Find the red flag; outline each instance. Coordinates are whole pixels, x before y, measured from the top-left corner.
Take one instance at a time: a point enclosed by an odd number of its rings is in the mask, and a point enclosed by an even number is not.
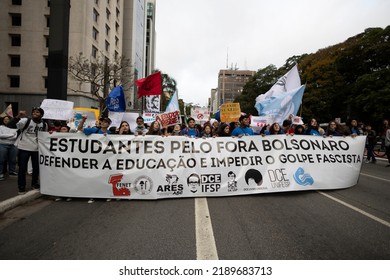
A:
[[[138,98],[143,97],[141,96],[161,95],[162,93],[162,81],[161,72],[157,72],[150,75],[145,78],[137,80],[135,82],[138,87]]]

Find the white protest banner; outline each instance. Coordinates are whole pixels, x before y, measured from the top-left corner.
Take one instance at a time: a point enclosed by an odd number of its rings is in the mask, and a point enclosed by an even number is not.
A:
[[[59,100],[55,99],[44,99],[40,107],[44,110],[44,118],[46,119],[61,120],[67,120],[72,117],[73,117],[73,109],[74,103],[70,101]]]
[[[308,190],[319,190],[347,188],[353,186],[357,183],[362,162],[366,136],[351,137],[321,137],[300,135],[288,136],[284,135],[250,136],[239,138],[221,137],[202,139],[189,138],[184,136],[168,137],[155,136],[111,135],[93,134],[87,137],[83,134],[41,132],[39,136],[41,194],[70,197],[83,197],[137,199],[151,199],[242,195],[277,192]]]

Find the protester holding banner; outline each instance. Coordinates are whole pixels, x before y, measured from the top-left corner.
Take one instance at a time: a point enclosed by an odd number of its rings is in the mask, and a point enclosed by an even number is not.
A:
[[[87,115],[82,115],[82,118],[79,124],[78,129],[83,132],[86,136],[93,134],[111,134],[111,131],[108,129],[111,123],[112,122],[110,118],[106,117],[103,117],[99,118],[100,126],[96,126],[91,128],[83,128],[84,123],[87,118]],[[93,197],[92,199],[91,197],[88,202],[89,203],[93,203],[94,201]]]
[[[49,122],[49,127],[48,131],[51,132],[56,132],[60,131],[62,124],[61,120],[54,120],[53,119],[52,124],[51,126]]]
[[[16,165],[17,149],[14,144],[17,138],[17,129],[13,129],[6,126],[12,118],[8,116],[6,116],[0,120],[0,180],[5,180],[5,175],[4,175],[7,170],[6,164],[8,163],[8,174],[11,176],[17,176]]]
[[[136,123],[137,125],[135,129],[134,135],[138,136],[141,135],[147,135],[145,134],[149,131],[148,130],[145,126],[143,117],[139,116],[138,118],[137,116]]]
[[[216,119],[212,119],[211,121],[210,119],[210,123],[212,127],[212,134],[215,136],[219,135],[218,134],[220,124],[219,123]]]
[[[110,118],[106,117],[103,117],[99,118],[100,124],[100,126],[96,126],[91,128],[83,128],[84,123],[87,118],[87,115],[83,115],[81,120],[78,126],[78,130],[83,131],[85,135],[96,134],[111,134],[111,131],[108,129],[111,123],[112,122]]]
[[[249,117],[245,115],[241,115],[239,119],[240,126],[235,128],[230,135],[238,137],[254,135],[253,129],[249,126]]]
[[[304,135],[305,129],[303,125],[299,124],[295,126],[294,130],[294,134],[297,135]]]
[[[305,129],[305,134],[308,135],[321,136],[321,134],[319,130],[320,127],[319,126],[316,119],[312,118],[309,123],[306,130]]]
[[[290,119],[285,119],[282,124],[282,130],[283,130],[285,134],[293,134],[294,132],[294,128],[292,126],[292,120]]]
[[[161,128],[160,123],[158,121],[154,121],[150,126],[148,132],[147,131],[146,135],[159,135],[166,136],[167,134],[167,127]]]
[[[330,121],[328,124],[328,126],[325,133],[326,136],[342,136],[342,133],[340,133],[340,128],[338,128],[339,125],[334,121]]]
[[[204,138],[209,138],[214,136],[212,132],[212,125],[211,127],[210,123],[205,123],[205,126],[204,124],[203,129],[201,133],[201,137]]]
[[[240,122],[236,121],[232,122],[229,123],[230,128],[230,132],[232,132],[235,128],[240,127]]]
[[[47,131],[49,126],[41,119],[44,115],[44,109],[35,106],[32,110],[32,117],[27,119],[25,111],[20,111],[17,116],[12,120],[16,122],[16,126],[21,132],[14,145],[19,149],[18,156],[19,167],[18,180],[18,194],[22,195],[26,193],[26,174],[28,167],[28,162],[31,157],[32,165],[32,189],[40,189],[39,174],[38,131]]]
[[[231,136],[231,132],[230,125],[228,123],[224,123],[219,126],[219,130],[217,134],[218,137],[229,137]]]
[[[268,131],[265,132],[266,135],[270,135],[285,134],[284,130],[280,127],[279,123],[276,122],[274,123],[270,126]]]
[[[117,130],[117,134],[121,134],[119,135],[126,134],[130,134],[128,135],[132,134],[129,123],[126,121],[121,121],[119,128]]]
[[[195,119],[191,117],[187,119],[187,127],[183,128],[182,130],[182,134],[185,136],[196,138],[198,138],[201,136],[200,133],[199,129],[195,127]]]
[[[175,124],[172,131],[169,135],[172,136],[182,136],[182,129],[180,124]]]

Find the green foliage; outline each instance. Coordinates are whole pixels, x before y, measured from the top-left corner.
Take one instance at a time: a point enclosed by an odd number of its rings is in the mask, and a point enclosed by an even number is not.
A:
[[[258,115],[254,107],[256,97],[267,92],[277,80],[297,62],[302,83],[306,85],[300,113],[305,122],[314,117],[320,122],[327,122],[335,118],[340,118],[344,122],[352,118],[378,126],[384,118],[389,118],[390,112],[390,25],[384,29],[380,28],[369,28],[362,33],[348,39],[342,43],[319,50],[313,54],[305,54],[288,58],[283,66],[278,69],[273,65],[258,70],[256,74],[245,86],[241,96],[237,97],[235,102],[239,102],[242,110],[247,113]]]
[[[177,84],[176,80],[168,75],[169,74],[163,73],[161,70],[162,82],[162,89],[163,93],[161,97],[161,110],[164,111],[170,99],[174,93],[177,89]],[[156,72],[161,71],[157,69],[153,72]],[[179,105],[180,107],[180,103],[179,101]]]

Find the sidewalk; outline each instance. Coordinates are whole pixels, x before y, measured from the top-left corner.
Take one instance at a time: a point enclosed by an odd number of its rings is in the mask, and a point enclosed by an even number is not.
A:
[[[10,176],[9,177],[7,173],[5,176],[5,180],[0,181],[0,214],[5,212],[22,204],[26,203],[35,199],[41,196],[40,190],[32,190],[30,186],[31,186],[31,175],[26,175],[26,189],[27,193],[23,195],[18,195],[17,176]]]

